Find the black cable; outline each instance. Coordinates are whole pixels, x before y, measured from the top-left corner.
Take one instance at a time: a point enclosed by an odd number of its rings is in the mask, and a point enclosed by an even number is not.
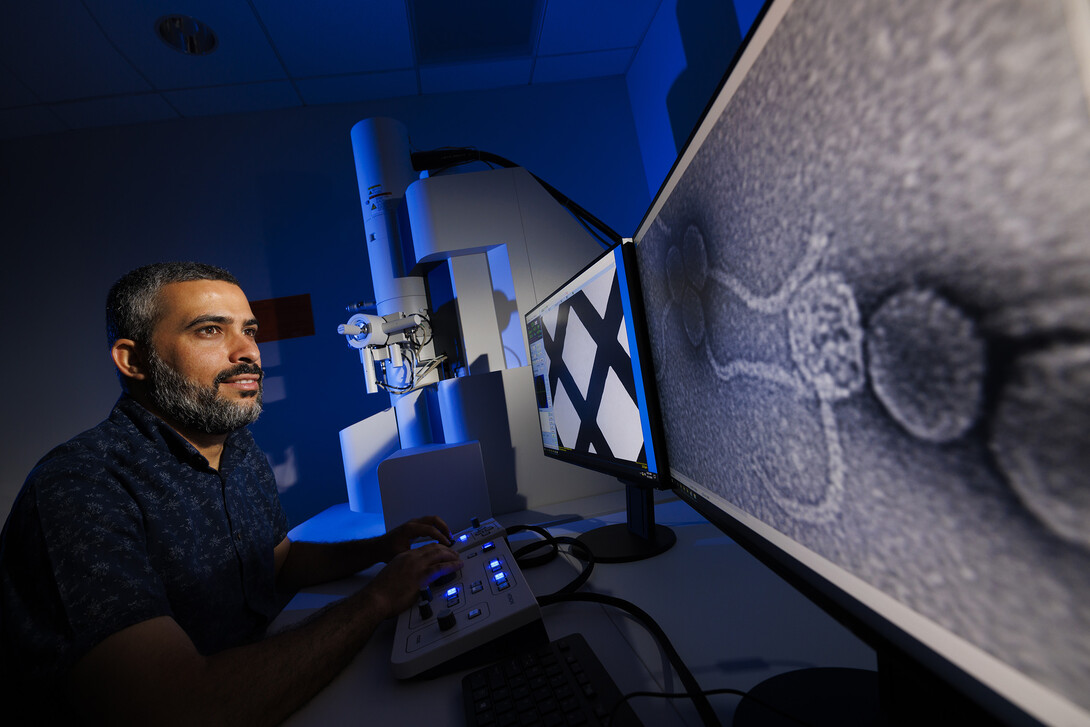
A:
[[[763,700],[754,697],[746,691],[730,688],[702,689],[696,679],[654,618],[630,602],[619,598],[591,592],[575,593],[589,578],[596,562],[591,550],[582,542],[566,536],[555,536],[542,527],[534,525],[517,525],[506,529],[508,535],[526,531],[536,533],[541,539],[513,550],[512,554],[520,569],[524,570],[545,565],[560,555],[560,545],[569,545],[572,553],[586,564],[577,577],[554,593],[536,598],[541,607],[563,602],[591,602],[616,607],[631,614],[644,625],[661,646],[687,691],[677,693],[638,691],[625,694],[613,708],[611,715],[624,704],[634,698],[645,697],[692,700],[705,725],[721,725],[707,697],[726,694],[743,697],[779,716],[805,727],[810,727],[808,723],[783,711]],[[544,548],[546,552],[534,554]]]
[[[574,555],[586,564],[578,575],[570,582],[551,595],[572,593],[585,584],[593,571],[595,560],[593,554],[585,544],[573,538],[553,535],[543,528],[532,525],[522,525],[508,528],[506,533],[511,534],[524,531],[536,532],[543,540],[522,546],[511,553],[522,570],[541,566],[549,562],[559,555],[559,545],[568,545]],[[531,556],[534,552],[540,550],[544,545],[548,550],[543,554]]]
[[[413,391],[415,387],[415,366],[413,362],[413,355],[409,355],[410,375],[410,383],[404,386],[394,386],[382,381],[376,382],[379,387],[391,393],[400,395]],[[413,351],[410,346],[409,351]],[[404,364],[403,366],[398,368],[404,368]]]
[[[719,688],[701,692],[706,696],[727,695],[737,696],[750,700],[773,713],[781,717],[804,727],[812,727],[811,723],[806,722],[777,708],[762,700],[754,698],[746,691],[728,688]],[[611,715],[615,713],[624,704],[635,698],[644,697],[667,699],[686,699],[691,698],[691,694],[684,692],[676,693],[641,691],[637,691],[625,694],[613,709]]]
[[[556,558],[559,554],[559,544],[554,537],[543,528],[531,525],[512,526],[506,530],[508,535],[525,531],[532,531],[542,536],[542,540],[525,545],[519,548],[512,553],[521,570],[525,570],[542,566]],[[530,555],[544,547],[546,548],[545,554]]]
[[[422,313],[418,316],[427,324],[427,338],[421,343],[417,344],[418,348],[422,348],[432,341],[434,336],[434,329],[428,316]]]
[[[605,233],[614,245],[620,243],[623,238],[608,225],[567,197],[539,177],[531,173],[532,177],[552,196],[563,206],[569,210],[578,219],[584,219]]]
[[[588,602],[606,605],[623,610],[634,616],[652,633],[674,668],[706,727],[720,727],[721,724],[705,693],[662,629],[652,617],[633,603],[608,595],[590,592],[581,593],[561,593],[553,594],[537,599],[542,607],[563,602]]]
[[[527,567],[542,565],[557,556],[561,544],[569,545],[574,553],[587,564],[579,575],[571,582],[554,593],[537,597],[539,605],[545,607],[556,603],[579,601],[603,604],[623,610],[636,617],[655,638],[671,663],[705,724],[709,727],[720,727],[720,722],[705,693],[669,639],[665,632],[651,616],[631,602],[611,596],[591,592],[575,593],[589,578],[595,562],[594,556],[588,547],[576,539],[563,536],[554,536],[543,528],[531,525],[512,526],[507,531],[508,535],[523,531],[532,531],[541,536],[543,541],[529,544],[512,553],[521,568],[528,555],[544,546],[550,547],[546,554],[535,556],[533,564],[527,563]]]

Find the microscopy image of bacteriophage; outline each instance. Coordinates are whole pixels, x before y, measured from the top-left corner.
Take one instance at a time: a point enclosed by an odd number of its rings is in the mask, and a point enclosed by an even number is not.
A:
[[[700,140],[635,240],[670,467],[677,477],[754,518],[1090,710],[1090,409],[1090,115],[1079,64],[1058,5],[1002,1],[988,6],[932,0],[921,4],[794,2],[726,103],[718,104]]]
[[[985,370],[985,347],[973,320],[964,312],[931,290],[907,290],[898,292],[883,303],[870,319],[867,349],[873,390],[888,412],[907,432],[920,439],[933,442],[953,441],[965,433],[975,424],[980,412]]]

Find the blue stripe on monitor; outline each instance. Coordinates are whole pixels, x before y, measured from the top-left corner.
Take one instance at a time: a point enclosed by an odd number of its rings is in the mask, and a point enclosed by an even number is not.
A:
[[[647,460],[648,471],[654,473],[658,472],[650,425],[640,357],[638,352],[627,273],[623,259],[622,249],[619,244],[613,251],[621,293],[626,332],[628,339],[635,385]]]

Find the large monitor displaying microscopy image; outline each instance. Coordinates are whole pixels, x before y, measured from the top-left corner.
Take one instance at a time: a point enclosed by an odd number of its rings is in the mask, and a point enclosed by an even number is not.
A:
[[[957,701],[1012,723],[1090,724],[1090,52],[1090,23],[1085,2],[773,0],[635,235],[671,475],[681,496],[875,646],[887,685],[910,673],[935,680],[902,684],[922,723],[945,722],[938,687],[952,686]]]
[[[613,475],[627,484],[628,523],[600,528],[580,538],[601,562],[621,562],[653,556],[669,548],[677,539],[669,529],[654,522],[653,489],[663,481],[664,454],[651,371],[634,245],[627,241],[608,250],[527,313],[525,317],[544,451],[547,456]]]

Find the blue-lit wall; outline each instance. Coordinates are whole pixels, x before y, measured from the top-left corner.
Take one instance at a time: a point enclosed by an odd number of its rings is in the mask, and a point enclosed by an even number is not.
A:
[[[655,195],[715,91],[740,44],[763,5],[763,0],[737,0],[733,3],[709,3],[703,0],[664,0],[626,77],[639,144],[647,178],[649,197]]]
[[[101,308],[107,286],[127,269],[159,259],[202,259],[235,271],[252,300],[310,293],[317,334],[263,345],[269,403],[254,432],[278,471],[284,503],[293,524],[346,499],[337,431],[389,405],[386,395],[364,396],[358,358],[335,332],[348,302],[369,299],[371,292],[349,130],[361,118],[390,115],[408,125],[415,149],[467,145],[501,154],[547,180],[623,234],[632,235],[675,154],[674,126],[692,126],[722,70],[724,52],[708,52],[709,24],[695,21],[685,10],[685,0],[665,0],[640,55],[626,77],[377,102],[64,133],[0,143],[0,202],[5,258],[0,270],[0,299],[10,320],[0,369],[7,387],[0,408],[6,428],[0,465],[0,512],[6,514],[27,472],[47,449],[103,419],[119,392],[103,341]],[[674,76],[695,72],[704,79],[663,114]]]

